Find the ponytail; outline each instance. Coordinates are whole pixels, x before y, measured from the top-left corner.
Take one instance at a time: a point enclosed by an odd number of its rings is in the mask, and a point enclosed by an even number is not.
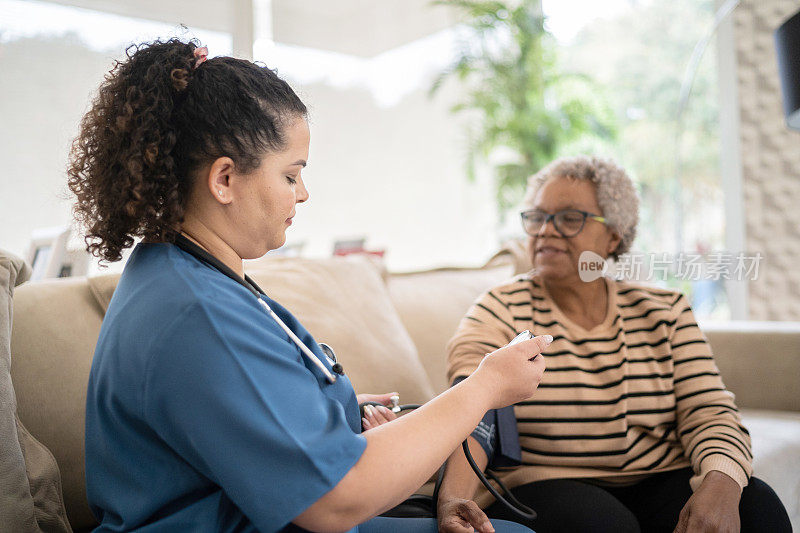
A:
[[[285,146],[284,128],[290,120],[306,114],[306,108],[289,86],[272,71],[247,61],[226,57],[213,58],[201,64],[195,57],[196,44],[173,39],[127,48],[125,61],[116,63],[100,87],[90,109],[82,119],[80,133],[73,143],[67,172],[69,189],[76,196],[75,217],[86,229],[87,250],[107,261],[118,261],[124,249],[132,245],[135,237],[162,242],[173,241],[181,225],[193,174],[205,164],[224,156],[230,157],[240,172],[246,173],[256,169],[265,152]]]

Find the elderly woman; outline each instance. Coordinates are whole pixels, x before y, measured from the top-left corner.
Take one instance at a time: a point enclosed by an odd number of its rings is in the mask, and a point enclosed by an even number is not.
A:
[[[486,353],[504,345],[522,330],[551,334],[555,340],[544,353],[548,366],[536,395],[505,410],[490,412],[470,439],[470,450],[480,466],[505,467],[499,474],[516,498],[535,509],[539,518],[528,523],[539,533],[554,531],[744,531],[790,531],[787,513],[770,487],[752,476],[750,439],[731,395],[725,388],[687,299],[678,292],[604,278],[582,281],[578,260],[585,251],[612,258],[629,250],[636,234],[638,203],[634,185],[623,169],[608,160],[582,156],[557,160],[530,179],[522,219],[535,269],[485,293],[468,311],[449,345],[449,379],[457,381],[474,372]],[[472,531],[471,526],[485,521],[485,515],[471,499],[485,506],[487,515],[515,519],[510,513],[483,492],[476,495],[478,484],[460,448],[449,459],[438,503],[440,532]]]

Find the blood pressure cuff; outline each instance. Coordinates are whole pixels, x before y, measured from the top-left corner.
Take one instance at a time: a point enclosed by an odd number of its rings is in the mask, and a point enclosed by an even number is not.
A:
[[[482,419],[471,435],[481,446],[489,459],[488,468],[492,469],[496,468],[517,466],[521,464],[521,451],[515,414],[512,405],[499,409],[494,409],[487,411]],[[460,376],[455,378],[453,386],[464,380],[467,376]]]

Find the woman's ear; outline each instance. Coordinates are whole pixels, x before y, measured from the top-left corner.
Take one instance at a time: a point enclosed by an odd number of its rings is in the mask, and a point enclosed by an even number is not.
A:
[[[235,169],[234,161],[228,157],[222,157],[217,159],[210,165],[206,181],[208,189],[215,200],[224,205],[228,204],[233,200],[230,184],[230,177]]]
[[[617,232],[612,230],[611,233],[611,237],[608,244],[608,248],[606,253],[606,257],[610,256],[613,253],[618,249],[621,243],[621,236]]]

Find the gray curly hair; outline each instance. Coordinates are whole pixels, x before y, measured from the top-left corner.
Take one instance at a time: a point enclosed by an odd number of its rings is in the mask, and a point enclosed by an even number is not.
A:
[[[606,224],[622,238],[617,248],[611,255],[616,259],[622,254],[629,251],[636,235],[638,220],[639,199],[633,182],[624,170],[612,160],[591,156],[580,155],[580,156],[560,158],[554,161],[529,178],[523,205],[532,206],[537,192],[548,179],[564,177],[590,181],[596,185],[598,203],[606,220]]]

